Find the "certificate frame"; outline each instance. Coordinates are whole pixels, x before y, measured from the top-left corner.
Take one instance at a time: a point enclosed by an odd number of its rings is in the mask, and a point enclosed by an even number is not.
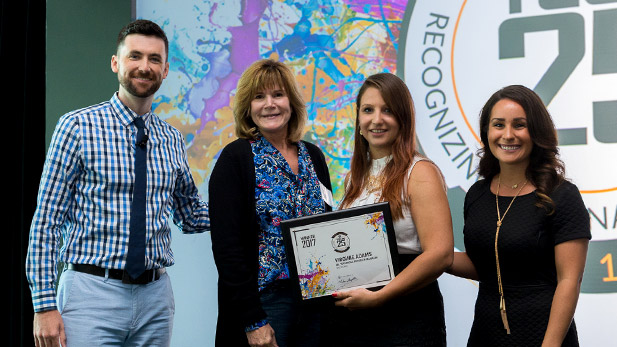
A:
[[[360,288],[374,289],[382,287],[391,281],[399,272],[397,247],[389,202],[379,203],[281,221],[281,226],[292,283],[297,298],[304,302],[316,303],[332,299],[331,294],[336,291]]]

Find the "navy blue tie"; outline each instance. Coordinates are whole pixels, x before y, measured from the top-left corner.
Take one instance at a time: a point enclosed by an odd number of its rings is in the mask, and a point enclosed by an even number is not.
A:
[[[145,249],[146,227],[146,188],[147,174],[146,170],[147,162],[147,137],[144,130],[145,126],[144,120],[140,117],[134,119],[134,123],[138,130],[135,145],[135,177],[132,202],[131,206],[129,246],[125,269],[133,279],[138,277],[145,271]]]

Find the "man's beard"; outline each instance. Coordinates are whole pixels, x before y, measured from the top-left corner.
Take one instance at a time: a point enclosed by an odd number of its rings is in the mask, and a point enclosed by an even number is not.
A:
[[[161,84],[161,81],[157,80],[154,73],[144,73],[134,72],[129,74],[129,78],[127,79],[122,76],[118,75],[119,81],[122,86],[132,95],[138,97],[145,98],[150,96],[154,94],[159,88]],[[147,90],[140,92],[137,87],[133,83],[132,78],[147,78],[151,80],[152,84]]]

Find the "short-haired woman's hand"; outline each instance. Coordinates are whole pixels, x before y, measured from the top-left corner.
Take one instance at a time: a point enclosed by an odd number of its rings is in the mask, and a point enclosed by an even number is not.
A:
[[[246,333],[249,345],[252,347],[278,347],[276,340],[274,331],[271,326],[268,324],[264,326],[252,331]]]

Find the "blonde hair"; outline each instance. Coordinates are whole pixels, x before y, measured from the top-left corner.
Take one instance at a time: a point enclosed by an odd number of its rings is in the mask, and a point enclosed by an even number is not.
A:
[[[307,113],[305,104],[292,72],[285,64],[269,59],[263,59],[251,64],[243,73],[238,82],[236,92],[233,108],[233,112],[235,123],[235,132],[237,137],[247,139],[255,139],[259,130],[251,117],[251,103],[257,93],[262,91],[266,88],[283,88],[289,100],[291,108],[291,116],[288,125],[287,139],[292,142],[298,142],[303,136],[304,129],[307,121]]]

